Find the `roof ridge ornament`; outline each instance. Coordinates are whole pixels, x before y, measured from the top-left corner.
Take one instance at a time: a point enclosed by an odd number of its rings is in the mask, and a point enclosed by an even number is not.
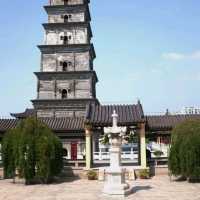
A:
[[[116,128],[118,123],[118,113],[117,115],[116,110],[114,110],[112,115],[113,121],[113,128]]]

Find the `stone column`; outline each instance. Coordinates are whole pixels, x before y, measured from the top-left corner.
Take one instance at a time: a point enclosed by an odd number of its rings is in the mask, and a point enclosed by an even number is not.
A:
[[[141,167],[145,169],[147,166],[146,151],[146,144],[145,129],[145,123],[141,123],[143,124],[140,124],[140,130],[139,134],[140,136],[140,161]]]
[[[85,128],[86,144],[86,170],[87,170],[91,169],[92,165],[92,127],[87,125]]]

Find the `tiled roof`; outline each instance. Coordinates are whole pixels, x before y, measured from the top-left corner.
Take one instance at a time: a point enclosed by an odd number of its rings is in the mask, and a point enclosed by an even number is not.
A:
[[[39,119],[43,122],[50,128],[56,132],[84,132],[84,126],[85,122],[89,122],[90,123],[94,126],[111,126],[112,124],[112,118],[111,116],[114,110],[116,111],[119,117],[118,120],[118,124],[122,126],[131,125],[133,125],[138,122],[144,121],[144,116],[142,107],[139,101],[137,105],[111,105],[103,106],[91,104],[87,106],[87,112],[86,117],[68,118],[41,118]],[[23,113],[13,114],[17,119],[4,119],[0,120],[0,132],[4,132],[9,129],[15,128],[17,124],[20,120],[25,118],[27,117],[34,116],[35,112],[33,109],[25,109],[27,110]]]
[[[118,115],[118,123],[120,126],[133,125],[134,125],[134,123],[140,122],[144,120],[144,116],[142,107],[139,101],[137,105],[90,105],[87,107],[86,120],[87,123],[91,123],[94,126],[111,126],[112,124],[112,116],[114,109]]]
[[[200,121],[200,115],[163,115],[161,116],[148,116],[146,117],[147,123],[147,129],[154,130],[170,130],[176,126],[177,125],[186,120],[199,119]]]
[[[84,130],[84,117],[71,118],[67,117],[69,118],[45,118],[41,119],[43,118],[39,119],[47,125],[47,126],[53,130],[58,131],[73,131],[77,130],[79,131]]]
[[[41,118],[40,120],[46,124],[50,128],[54,131],[58,133],[62,133],[66,132],[67,134],[76,135],[79,133],[84,133],[84,122],[90,123],[94,126],[112,126],[112,120],[111,115],[115,109],[119,117],[118,122],[119,126],[134,125],[134,123],[141,122],[146,120],[146,124],[147,130],[154,131],[170,131],[177,125],[182,122],[186,120],[193,119],[200,119],[200,115],[173,115],[151,116],[147,116],[143,119],[143,113],[141,105],[115,105],[111,106],[89,106],[87,112],[86,120],[84,117],[72,118]],[[0,132],[2,133],[10,129],[15,128],[20,120],[18,119],[0,119]]]
[[[78,117],[80,118],[41,118],[40,120],[44,123],[51,129],[55,131],[75,131],[84,131],[84,118],[82,117]],[[18,119],[0,119],[0,132],[4,132],[9,129],[15,128],[20,120]]]
[[[0,132],[4,132],[8,130],[9,129],[15,128],[19,120],[15,119],[0,119]]]
[[[12,116],[19,119],[25,118],[33,116],[35,116],[35,114],[36,114],[34,109],[26,109],[25,112],[19,113],[11,113],[11,117]]]

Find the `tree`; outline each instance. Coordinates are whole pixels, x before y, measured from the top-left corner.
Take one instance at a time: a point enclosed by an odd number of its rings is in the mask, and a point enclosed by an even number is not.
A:
[[[31,183],[33,180],[37,179],[43,183],[48,183],[51,179],[53,177],[59,174],[62,170],[63,163],[62,162],[62,145],[60,141],[52,132],[48,127],[35,118],[28,118],[20,122],[16,128],[11,130],[6,133],[3,139],[2,148],[3,161],[4,173],[5,178],[15,177],[16,169],[20,177],[25,178],[27,184]]]
[[[172,140],[169,157],[169,168],[172,174],[176,176],[181,176],[186,178],[191,181],[198,180],[200,180],[200,120],[190,120],[182,123],[173,129],[172,134]]]

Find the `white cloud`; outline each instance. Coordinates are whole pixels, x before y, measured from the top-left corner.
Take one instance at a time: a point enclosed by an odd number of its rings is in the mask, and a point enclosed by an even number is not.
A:
[[[184,60],[200,60],[200,49],[199,51],[195,51],[189,54],[179,53],[174,52],[166,53],[162,54],[162,56],[164,59],[177,61]]]
[[[200,73],[194,73],[196,72],[192,73],[189,74],[187,72],[186,74],[182,74],[179,78],[179,80],[186,81],[200,81]]]
[[[141,80],[142,76],[142,73],[140,72],[135,72],[131,74],[130,73],[128,78],[133,81],[136,81]]]
[[[175,52],[171,53],[165,53],[161,56],[164,58],[170,60],[181,60],[185,58],[185,55],[177,53],[173,53]]]
[[[192,54],[190,56],[191,59],[200,59],[200,51],[197,51]]]

